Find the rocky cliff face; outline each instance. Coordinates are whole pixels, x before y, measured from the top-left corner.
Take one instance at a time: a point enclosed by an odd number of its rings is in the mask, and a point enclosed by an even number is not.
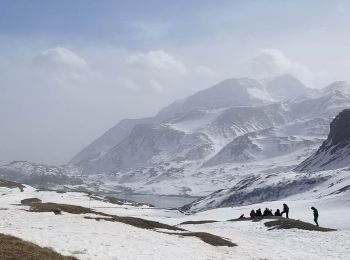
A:
[[[317,151],[317,152],[300,164],[295,170],[302,171],[314,171],[334,169],[350,166],[350,109],[345,109],[337,115],[330,125],[330,131],[328,137]]]

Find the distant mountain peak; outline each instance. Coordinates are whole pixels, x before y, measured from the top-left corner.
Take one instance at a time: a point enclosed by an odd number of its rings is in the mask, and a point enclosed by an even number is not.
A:
[[[312,90],[309,88],[298,79],[295,77],[289,74],[284,74],[273,78],[267,79],[264,80],[266,88],[270,95],[277,100],[288,100],[293,99],[306,94],[310,92]]]
[[[176,117],[193,110],[206,110],[244,106],[256,106],[274,102],[268,92],[266,92],[264,84],[256,79],[244,78],[231,78],[222,81],[209,88],[200,91],[184,99],[179,102],[175,102],[161,110],[156,116],[164,119]]]
[[[342,92],[344,91],[348,93],[350,93],[350,81],[336,81],[325,87],[322,90],[325,92],[342,91]]]

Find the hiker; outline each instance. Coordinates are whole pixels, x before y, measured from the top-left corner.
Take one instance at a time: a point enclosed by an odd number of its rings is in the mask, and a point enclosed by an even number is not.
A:
[[[282,210],[281,215],[282,217],[285,212],[286,214],[286,218],[289,218],[289,206],[288,208],[287,204],[283,204],[283,212]]]
[[[318,215],[319,217],[318,211],[315,207],[311,207],[311,209],[313,210],[314,220],[315,224],[316,222],[316,226],[319,226],[318,221]]]
[[[256,212],[255,216],[258,217],[262,217],[262,213],[260,208],[256,210]]]
[[[274,214],[276,216],[281,216],[281,213],[279,209],[277,209]]]
[[[265,208],[263,215],[264,216],[272,216],[272,211],[267,208]]]
[[[255,218],[256,214],[254,209],[252,209],[250,213],[250,218]]]
[[[243,214],[238,218],[241,219],[245,219],[244,214]]]

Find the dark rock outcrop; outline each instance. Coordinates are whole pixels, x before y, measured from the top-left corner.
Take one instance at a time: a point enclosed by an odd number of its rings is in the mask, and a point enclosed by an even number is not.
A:
[[[328,170],[341,168],[345,167],[350,166],[350,109],[345,109],[337,115],[330,125],[330,131],[327,139],[323,143],[316,153],[311,156],[301,163],[295,170],[298,171],[311,171]]]

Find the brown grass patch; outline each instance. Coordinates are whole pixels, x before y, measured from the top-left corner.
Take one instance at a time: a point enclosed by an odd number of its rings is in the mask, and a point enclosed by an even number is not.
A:
[[[196,237],[200,239],[204,242],[213,246],[222,246],[233,247],[238,245],[230,241],[219,236],[214,235],[206,232],[194,232],[174,233],[169,233],[165,232],[163,233],[169,234],[183,236]]]
[[[139,228],[148,229],[166,229],[174,231],[179,231],[184,229],[154,221],[138,218],[132,217],[128,217],[112,215],[101,212],[95,211],[88,208],[83,207],[74,205],[67,204],[47,203],[43,203],[33,202],[29,204],[30,207],[29,211],[36,212],[51,212],[60,211],[69,213],[74,214],[94,214],[104,216],[104,217],[95,218],[93,217],[84,217],[88,219],[103,220],[109,221],[118,222],[134,226]]]
[[[227,246],[231,247],[237,245],[230,241],[215,235],[209,233],[203,232],[190,232],[184,229],[174,226],[154,221],[133,217],[120,216],[112,215],[101,212],[94,211],[90,209],[84,207],[73,205],[65,204],[47,203],[43,203],[33,202],[29,204],[31,212],[54,212],[58,210],[61,211],[73,214],[94,214],[104,216],[102,217],[95,217],[85,216],[85,219],[93,219],[97,221],[101,220],[121,223],[144,229],[153,230],[160,229],[174,231],[186,231],[183,233],[173,233],[163,232],[169,234],[174,234],[184,236],[191,236],[200,238],[204,242],[214,246]]]
[[[200,220],[198,221],[186,221],[179,224],[180,225],[192,224],[193,225],[203,224],[212,223],[218,222],[220,221],[212,220]]]
[[[25,186],[19,183],[5,180],[0,180],[0,187],[5,187],[13,189],[14,188],[19,188],[22,193],[24,191],[22,190],[26,187]]]
[[[147,229],[165,229],[173,231],[185,231],[184,229],[176,227],[176,226],[169,225],[154,221],[139,218],[131,217],[124,217],[112,215],[111,214],[109,218],[102,218],[86,217],[84,218],[90,219],[94,219],[98,221],[101,220],[109,221],[114,222],[118,222],[134,226],[138,228]]]
[[[305,222],[298,220],[282,218],[281,219],[269,221],[264,223],[265,226],[269,228],[269,230],[278,229],[298,229],[310,231],[317,231],[324,232],[335,231],[337,230],[333,229],[321,227],[316,226],[310,223]]]
[[[29,211],[34,212],[51,212],[60,211],[69,213],[74,214],[91,214],[108,215],[100,212],[96,212],[88,208],[87,208],[80,206],[68,204],[48,203],[42,203],[34,202],[29,204],[30,208]]]
[[[31,205],[33,203],[41,203],[41,200],[37,198],[29,198],[21,200],[21,204],[24,205]]]
[[[73,257],[64,256],[52,250],[47,248],[43,248],[39,246],[34,244],[12,236],[0,234],[0,259],[3,260],[25,259],[38,260],[77,260]]]

